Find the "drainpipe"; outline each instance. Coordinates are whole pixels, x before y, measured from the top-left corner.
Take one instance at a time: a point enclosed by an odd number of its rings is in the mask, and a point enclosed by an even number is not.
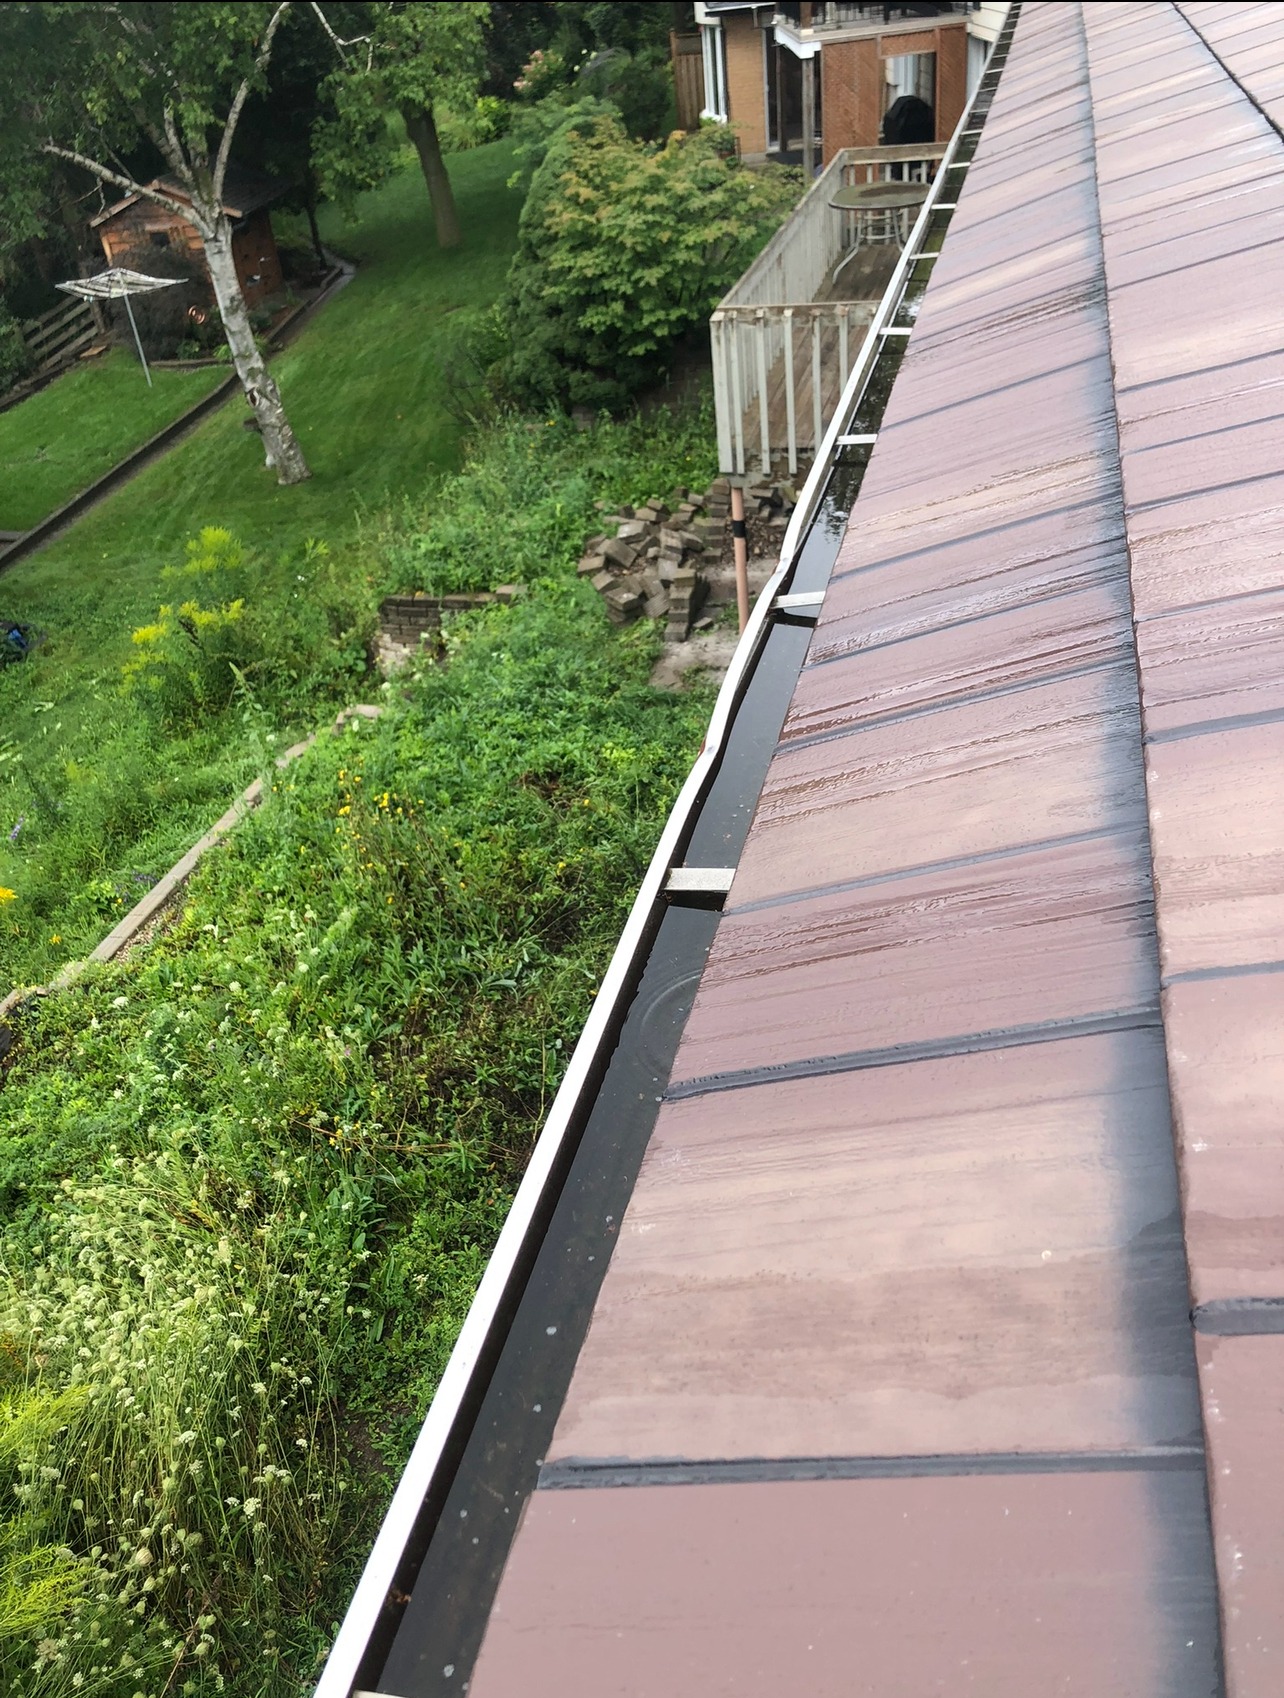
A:
[[[747,573],[747,537],[743,488],[739,482],[733,482],[731,489],[731,515],[739,629],[743,633],[749,620],[749,589]]]
[[[815,83],[815,57],[808,57],[802,61],[802,167],[806,184],[809,188],[814,178]]]

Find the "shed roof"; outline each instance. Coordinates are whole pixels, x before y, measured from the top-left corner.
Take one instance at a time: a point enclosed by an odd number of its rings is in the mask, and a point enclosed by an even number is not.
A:
[[[279,200],[291,187],[286,180],[231,165],[225,177],[223,206],[226,214],[233,219],[241,219]],[[146,196],[134,191],[89,220],[92,228],[104,225]],[[190,196],[180,181],[171,175],[151,179],[148,187],[157,189],[176,201],[190,202]],[[158,206],[159,213],[168,210]]]

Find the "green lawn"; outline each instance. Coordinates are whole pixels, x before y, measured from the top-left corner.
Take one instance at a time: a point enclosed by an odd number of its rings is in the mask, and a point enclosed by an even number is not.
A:
[[[161,571],[182,558],[184,541],[206,524],[227,527],[264,558],[265,570],[294,574],[293,558],[312,537],[339,554],[352,547],[360,510],[387,507],[458,463],[462,426],[448,408],[450,378],[442,360],[453,344],[452,314],[491,303],[501,289],[515,238],[521,196],[505,185],[513,167],[511,148],[502,142],[452,157],[449,161],[465,235],[461,249],[445,254],[436,247],[424,184],[416,168],[406,170],[381,190],[362,198],[355,225],[333,213],[322,223],[328,240],[359,267],[354,281],[330,300],[274,365],[285,403],[314,471],[310,482],[283,490],[265,469],[258,435],[243,429],[247,409],[237,396],[166,455],[40,552],[0,575],[0,616],[30,623],[49,635],[47,645],[27,663],[0,672],[0,886],[22,889],[23,863],[7,836],[31,800],[19,763],[51,792],[95,765],[119,765],[127,709],[120,697],[121,665],[131,651],[131,631],[151,619],[167,594]],[[254,760],[247,747],[218,757],[164,748],[160,764],[182,770],[184,803],[159,801],[160,837],[151,826],[136,864],[145,871],[217,812],[241,762]],[[30,960],[25,947],[5,961],[4,931],[13,939],[18,904],[11,904],[0,927],[0,981],[9,982]],[[79,948],[85,939],[66,938],[60,948]],[[86,381],[110,370],[105,366],[83,373]]]
[[[208,392],[227,373],[223,370],[155,371],[153,388],[149,389],[135,358],[119,349],[104,357],[78,366],[24,402],[0,415],[0,531],[27,530],[100,476]]]

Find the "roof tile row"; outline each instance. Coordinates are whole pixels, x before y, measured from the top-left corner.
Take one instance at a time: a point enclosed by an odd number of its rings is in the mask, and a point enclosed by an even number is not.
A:
[[[1284,1410],[1284,1293],[1284,695],[1280,682],[1284,643],[1284,481],[1278,449],[1284,410],[1284,260],[1284,140],[1275,125],[1284,111],[1284,33],[1273,5],[1149,5],[1084,7],[1097,134],[1101,213],[1137,633],[1169,1064],[1179,1144],[1192,1285],[1201,1328],[1264,1331],[1267,1336],[1201,1337],[1199,1355],[1224,1622],[1227,1689],[1232,1698],[1273,1698],[1284,1685],[1284,1505],[1277,1464]]]

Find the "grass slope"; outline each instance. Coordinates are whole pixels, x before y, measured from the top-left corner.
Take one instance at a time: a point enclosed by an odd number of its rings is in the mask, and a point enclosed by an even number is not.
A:
[[[591,427],[506,416],[474,438],[464,468],[440,481],[418,516],[406,501],[365,542],[389,582],[436,567],[450,581],[488,581],[500,558],[529,594],[450,624],[447,666],[428,662],[380,688],[383,716],[322,737],[288,772],[269,773],[266,803],[201,864],[170,930],[65,992],[28,1003],[0,1072],[0,1694],[7,1698],[304,1698],[356,1577],[388,1490],[435,1386],[646,861],[706,724],[709,698],[649,688],[660,633],[651,621],[616,630],[573,564],[596,507],[703,483],[713,470],[710,411],[696,408]]]
[[[207,393],[227,374],[224,370],[154,371],[150,390],[135,359],[121,348],[98,361],[78,366],[25,401],[0,415],[0,530],[25,531],[77,494]]]
[[[24,817],[31,832],[43,796],[59,798],[68,784],[107,769],[123,790],[150,789],[146,807],[117,831],[91,829],[84,851],[67,864],[69,882],[109,873],[135,842],[134,872],[143,879],[161,869],[219,812],[250,757],[245,739],[223,742],[145,750],[120,693],[121,666],[131,651],[131,630],[151,620],[167,593],[161,572],[182,559],[184,541],[204,525],[225,526],[259,551],[266,572],[290,578],[305,540],[322,539],[336,552],[352,542],[361,509],[377,508],[423,486],[459,459],[461,426],[451,412],[443,356],[453,346],[452,314],[495,299],[515,240],[520,197],[505,186],[512,169],[511,148],[500,142],[451,158],[450,167],[466,239],[455,253],[437,250],[422,178],[410,169],[361,202],[355,226],[331,213],[325,235],[360,267],[354,281],[330,302],[273,366],[315,475],[304,485],[281,490],[264,469],[258,436],[243,429],[244,406],[235,398],[175,449],[39,553],[0,576],[0,613],[47,631],[49,643],[33,660],[0,673],[0,886],[23,890],[24,866],[8,835]],[[0,913],[0,983],[30,977],[93,938],[49,931],[41,941],[21,933],[15,903]]]

